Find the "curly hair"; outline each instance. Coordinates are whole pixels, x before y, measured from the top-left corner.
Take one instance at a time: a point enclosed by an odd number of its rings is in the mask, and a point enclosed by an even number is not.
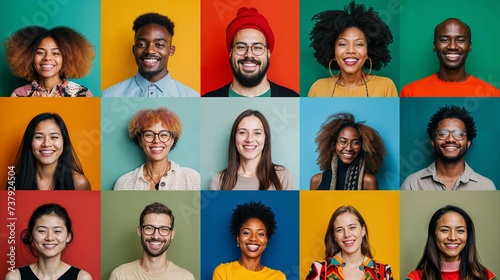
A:
[[[254,202],[253,201],[238,205],[236,207],[233,211],[230,222],[230,231],[233,236],[237,237],[240,233],[241,228],[245,222],[252,218],[255,218],[261,221],[265,225],[266,229],[266,234],[269,239],[275,232],[277,227],[276,224],[275,216],[271,208],[267,206],[261,202]]]
[[[361,30],[366,38],[368,46],[368,57],[372,60],[372,70],[379,70],[386,66],[391,60],[390,50],[388,48],[389,44],[393,42],[393,36],[387,24],[386,25],[375,10],[371,7],[367,9],[363,4],[356,5],[354,0],[348,5],[344,6],[344,10],[327,10],[319,13],[313,16],[312,20],[316,22],[310,34],[311,46],[315,50],[314,55],[319,64],[328,69],[330,61],[335,57],[335,43],[339,35],[345,30],[350,27],[355,27]],[[336,61],[331,62],[331,69],[339,70],[341,68]],[[369,69],[370,65],[369,60],[366,60],[364,67]]]
[[[174,112],[170,110],[165,107],[160,107],[156,109],[144,109],[139,111],[134,115],[130,121],[128,126],[129,136],[133,141],[136,144],[140,146],[140,138],[142,133],[144,129],[153,125],[159,122],[163,123],[173,134],[174,142],[170,150],[171,151],[173,150],[182,133],[182,124],[178,116]]]
[[[467,139],[471,141],[476,137],[477,133],[474,120],[469,111],[464,108],[466,107],[460,107],[456,105],[447,106],[447,105],[439,108],[431,117],[427,127],[427,133],[430,139],[433,140],[435,135],[435,132],[440,121],[444,119],[451,118],[455,118],[461,120],[465,124]]]
[[[46,38],[52,38],[57,45],[63,58],[63,61],[59,76],[63,78],[78,78],[86,76],[90,71],[92,67],[92,62],[95,57],[94,46],[82,35],[76,31],[66,26],[60,26],[50,29],[37,26],[28,26],[15,32],[9,37],[4,40],[5,54],[9,68],[12,70],[13,74],[29,81],[36,80],[39,76],[34,67],[34,58],[37,50],[42,40]]]
[[[166,16],[162,15],[158,13],[147,13],[139,16],[134,20],[132,29],[136,33],[142,27],[149,24],[157,24],[162,26],[165,27],[172,37],[174,34],[174,30],[175,24]]]
[[[372,174],[376,173],[383,163],[385,154],[386,154],[385,145],[381,137],[377,131],[361,122],[355,122],[355,118],[351,113],[341,112],[332,115],[321,125],[320,130],[317,134],[315,141],[317,145],[316,151],[319,153],[317,163],[322,171],[329,169],[331,164],[331,161],[335,153],[335,145],[339,134],[341,130],[347,127],[353,127],[358,131],[362,145],[362,153],[364,154],[365,166],[367,172]]]

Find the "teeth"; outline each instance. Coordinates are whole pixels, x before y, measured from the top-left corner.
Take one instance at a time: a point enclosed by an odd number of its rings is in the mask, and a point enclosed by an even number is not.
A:
[[[348,58],[344,60],[347,62],[356,62],[359,60],[352,58]]]
[[[45,155],[49,155],[55,153],[52,151],[41,151],[41,154]]]
[[[451,248],[453,249],[458,248],[459,245],[457,244],[446,244],[445,243],[446,247]]]
[[[346,245],[350,245],[354,244],[354,241],[345,241],[344,244]]]
[[[446,54],[447,57],[453,57],[451,58],[459,57],[459,54]]]
[[[48,249],[52,249],[56,247],[56,245],[54,244],[47,244],[43,246]]]
[[[247,245],[247,246],[250,251],[254,251],[258,250],[260,246],[258,245]]]
[[[153,63],[157,61],[157,59],[144,59],[145,62],[149,63]]]
[[[160,151],[164,149],[162,148],[151,148],[151,150],[156,151]]]
[[[54,66],[52,65],[41,65],[42,70],[43,69],[47,69],[48,70],[54,68]]]

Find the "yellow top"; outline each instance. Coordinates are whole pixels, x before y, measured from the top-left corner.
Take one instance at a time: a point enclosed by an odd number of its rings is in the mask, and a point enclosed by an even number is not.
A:
[[[246,269],[240,265],[237,261],[232,261],[234,262],[220,264],[214,271],[212,280],[286,280],[285,274],[278,270],[271,269],[265,266],[261,271],[251,271]]]
[[[355,89],[349,89],[339,84],[335,85],[335,78],[333,77],[318,79],[311,87],[308,94],[308,97],[366,97],[366,86],[359,86]],[[386,77],[377,76],[373,75],[367,83],[369,97],[397,97],[398,95],[396,87],[393,81]]]

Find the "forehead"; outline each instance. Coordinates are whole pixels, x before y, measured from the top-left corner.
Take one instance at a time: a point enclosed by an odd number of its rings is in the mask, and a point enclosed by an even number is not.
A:
[[[47,215],[43,215],[36,220],[35,224],[35,228],[39,226],[45,226],[47,227],[52,226],[57,226],[66,227],[65,224],[64,220],[57,215],[55,214],[49,214]]]
[[[245,29],[243,29],[237,32],[237,33],[234,38],[233,43],[241,42],[248,43],[259,43],[266,44],[266,38],[263,33],[258,30],[249,28]]]
[[[153,24],[149,24],[145,25],[138,29],[134,37],[136,40],[139,39],[164,39],[166,40],[171,38],[172,36],[164,26],[158,24],[152,23]]]
[[[257,117],[253,115],[251,115],[243,118],[238,125],[238,128],[248,128],[250,127],[254,128],[258,128],[263,129],[263,125],[260,119]]]
[[[143,225],[147,224],[157,226],[171,226],[171,223],[170,216],[166,214],[163,214],[151,213],[144,216],[144,218]]]
[[[345,213],[343,213],[336,217],[336,218],[334,221],[334,227],[341,226],[343,226],[351,224],[356,224],[360,225],[360,224],[357,217],[353,213],[347,212]]]
[[[35,132],[42,130],[48,130],[53,131],[60,132],[60,128],[59,127],[55,121],[51,119],[47,119],[40,122],[38,124],[35,129]]]
[[[449,225],[462,226],[466,226],[466,223],[464,218],[463,217],[463,216],[456,212],[451,211],[445,214],[440,217],[437,223],[438,227],[442,225]]]
[[[340,130],[338,137],[349,138],[359,138],[359,134],[357,130],[353,127],[344,127],[344,128]]]
[[[52,37],[46,37],[41,40],[39,46],[37,47],[44,47],[49,46],[53,48],[55,47],[56,48],[58,47],[56,42],[55,41]]]
[[[458,128],[464,130],[466,130],[465,123],[461,120],[457,118],[445,118],[438,123],[437,128],[438,129],[447,129],[452,130]]]
[[[359,28],[353,27],[348,27],[342,32],[338,35],[337,40],[343,39],[354,40],[361,39],[366,40],[365,35]]]
[[[464,23],[457,20],[449,20],[445,21],[439,25],[436,31],[437,36],[453,35],[460,36],[464,36],[468,37],[470,36],[469,31],[467,27]]]
[[[256,218],[249,218],[243,225],[242,223],[241,229],[247,228],[258,229],[262,229],[266,230],[266,226],[265,225],[260,219]]]

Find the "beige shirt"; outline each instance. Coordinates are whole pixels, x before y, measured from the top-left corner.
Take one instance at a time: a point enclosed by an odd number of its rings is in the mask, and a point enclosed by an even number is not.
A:
[[[434,161],[433,163],[426,168],[412,174],[407,177],[401,186],[400,190],[448,190],[437,175]],[[465,169],[451,190],[496,190],[494,183],[489,179],[474,172],[465,162]]]
[[[193,169],[184,167],[181,167],[173,161],[170,161],[171,167],[167,174],[160,179],[159,186],[159,190],[200,190],[201,182],[199,173]],[[116,182],[114,186],[114,190],[150,190],[150,184],[144,177],[144,164],[139,167],[121,176]]]
[[[113,270],[108,280],[193,280],[195,279],[192,273],[187,270],[176,265],[170,260],[166,270],[160,273],[155,274],[146,272],[140,267],[140,259],[134,261],[129,263],[123,264]]]
[[[359,86],[355,89],[348,89],[340,84],[335,85],[335,78],[331,77],[317,80],[311,87],[308,94],[308,97],[366,97],[368,90],[368,97],[397,97],[398,95],[396,87],[393,81],[386,77],[376,76],[374,75],[366,84],[366,86]]]
[[[237,182],[233,190],[259,190],[259,182],[257,176],[249,177],[245,177],[238,175]],[[278,178],[283,186],[283,190],[293,190],[293,179],[288,169],[284,168],[277,168],[276,171]],[[221,172],[219,172],[213,176],[210,183],[209,190],[220,190],[220,186],[219,182],[220,180]],[[275,190],[275,186],[270,186],[268,190]]]

